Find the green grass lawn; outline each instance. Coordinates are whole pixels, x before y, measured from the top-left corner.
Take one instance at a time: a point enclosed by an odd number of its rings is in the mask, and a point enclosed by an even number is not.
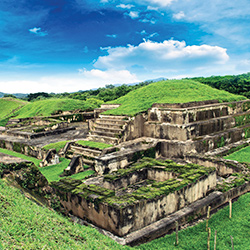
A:
[[[101,234],[93,228],[71,223],[67,218],[63,217],[55,212],[40,206],[24,197],[17,188],[8,186],[3,180],[0,180],[0,199],[1,203],[0,210],[0,244],[5,249],[94,249],[110,249],[139,249],[150,250],[154,249],[159,250],[165,249],[170,250],[191,250],[189,249],[202,250],[207,249],[207,235],[205,222],[199,223],[198,225],[179,231],[179,245],[174,247],[175,237],[175,233],[166,236],[145,244],[132,248],[125,246],[121,246],[107,237]],[[222,250],[232,249],[230,236],[233,236],[234,246],[234,250],[246,250],[250,249],[250,212],[249,208],[250,200],[250,192],[239,198],[237,202],[233,203],[233,211],[231,220],[228,218],[229,210],[228,206],[222,209],[210,217],[209,224],[212,233],[210,243],[211,249],[213,249],[213,243],[215,230],[217,230],[217,249]]]
[[[100,142],[88,141],[80,140],[76,142],[78,144],[83,146],[87,146],[99,149],[102,149],[100,150],[107,148],[114,146],[113,145]]]
[[[0,98],[0,126],[5,126],[10,117],[12,116],[14,111],[24,106],[24,105],[28,104],[28,102],[13,98]]]
[[[82,110],[92,110],[95,108],[99,107],[103,102],[102,101],[92,100],[93,98],[85,101],[74,99],[67,98],[59,99],[53,98],[51,99],[40,100],[32,102],[31,102],[26,105],[17,112],[16,115],[17,118],[22,118],[38,116],[49,116],[58,110],[66,111],[73,110],[81,109]]]
[[[0,248],[7,249],[23,249],[27,250],[32,249],[52,249],[94,249],[92,250],[101,249],[125,249],[110,239],[102,235],[96,230],[90,227],[83,226],[76,224],[75,225],[66,218],[47,208],[39,206],[23,196],[18,189],[6,185],[4,181],[0,179],[0,199],[1,203],[0,210]]]
[[[69,166],[70,160],[65,158],[64,158],[60,158],[60,163],[55,165],[47,166],[40,168],[39,169],[41,173],[45,176],[48,181],[48,182],[57,181],[61,179],[62,178],[58,175],[61,175],[66,167],[67,168],[68,164]]]
[[[15,156],[25,160],[33,162],[36,166],[38,166],[40,171],[45,177],[48,181],[48,182],[57,181],[61,179],[66,177],[60,177],[64,170],[69,165],[70,161],[69,159],[64,158],[60,158],[60,163],[56,165],[53,165],[40,168],[38,164],[42,161],[41,160],[31,157],[12,151],[5,149],[0,148],[0,152],[5,154]],[[72,178],[77,179],[83,179],[95,173],[93,170],[86,170],[86,171],[78,173],[71,176]]]
[[[42,149],[48,150],[54,148],[55,148],[58,153],[59,151],[59,150],[63,149],[67,142],[69,142],[69,140],[67,141],[62,141],[54,143],[51,143],[42,147]]]
[[[38,159],[33,157],[27,156],[23,154],[12,151],[5,149],[0,148],[0,152],[5,154],[10,155],[21,158],[22,159],[33,162],[36,166],[39,166],[39,163],[42,161]]]
[[[123,115],[128,115],[132,116],[138,113],[145,111],[152,106],[153,103],[183,103],[197,101],[212,100],[216,99],[220,101],[236,101],[246,99],[246,97],[232,94],[228,92],[220,90],[215,89],[207,85],[191,80],[168,80],[154,83],[130,92],[128,94],[108,103],[113,103],[122,104],[120,107],[115,109],[104,112],[104,114]]]
[[[234,160],[240,162],[249,162],[250,164],[250,146],[246,147],[242,149],[224,157],[225,159]]]

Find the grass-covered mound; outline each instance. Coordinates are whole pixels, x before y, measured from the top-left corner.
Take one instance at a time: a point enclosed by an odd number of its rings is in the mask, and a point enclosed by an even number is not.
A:
[[[16,111],[20,108],[27,104],[28,104],[28,102],[13,98],[9,98],[9,97],[7,98],[0,98],[0,126],[5,126],[8,120],[13,114]]]
[[[103,149],[108,148],[113,146],[113,145],[100,142],[89,141],[79,140],[75,142],[80,145],[85,146],[102,150]],[[54,148],[55,148],[58,153],[66,144],[67,142],[71,142],[69,141],[59,141],[61,142],[51,143],[47,145],[43,146],[43,149],[48,150]]]
[[[234,160],[240,162],[246,162],[250,163],[250,146],[243,148],[238,151],[234,152],[231,154],[224,157],[225,159]]]
[[[132,116],[138,113],[145,111],[152,106],[153,103],[184,103],[196,101],[214,100],[218,100],[222,102],[231,101],[237,101],[245,99],[247,97],[232,94],[228,92],[216,89],[204,84],[191,80],[169,80],[157,82],[130,92],[126,95],[119,98],[109,103],[114,103],[121,104],[120,107],[112,110],[106,111],[105,114],[122,115],[130,115]]]
[[[76,110],[78,109],[86,111],[91,110],[100,106],[100,105],[104,102],[93,98],[91,98],[85,101],[67,98],[63,98],[65,99],[50,99],[40,100],[32,102],[29,103],[19,110],[16,114],[16,118],[22,118],[38,116],[49,116],[59,110],[63,111]]]

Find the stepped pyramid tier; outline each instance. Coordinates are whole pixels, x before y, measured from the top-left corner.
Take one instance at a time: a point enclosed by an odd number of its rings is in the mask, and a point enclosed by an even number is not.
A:
[[[192,102],[188,103],[162,104],[155,103],[148,111],[137,115],[133,117],[124,116],[99,114],[99,116],[89,122],[90,136],[90,140],[100,141],[110,143],[115,145],[127,141],[142,137],[158,139],[161,143],[161,154],[165,157],[182,157],[188,152],[195,152],[200,153],[215,149],[250,137],[250,100],[245,100],[241,101],[221,103],[215,100],[209,101]]]
[[[96,159],[101,155],[102,151],[102,150],[96,148],[92,148],[87,146],[85,146],[78,144],[75,142],[69,142],[65,147],[65,154],[67,158],[72,159],[77,156],[81,156],[82,163],[91,166],[93,166],[95,162],[95,158]]]
[[[128,129],[128,125],[130,122],[130,117],[126,116],[124,116],[104,115],[100,114],[98,118],[97,118],[91,123],[89,123],[90,133],[90,140],[97,141],[114,144],[115,145],[127,140],[126,133]]]

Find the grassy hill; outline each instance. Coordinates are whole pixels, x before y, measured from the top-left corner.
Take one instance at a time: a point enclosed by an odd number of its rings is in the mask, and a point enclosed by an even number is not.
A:
[[[6,123],[11,116],[15,114],[12,114],[19,109],[27,104],[29,102],[13,98],[0,98],[0,126],[5,126]]]
[[[89,99],[85,101],[67,98],[63,98],[65,99],[48,99],[31,102],[26,105],[17,112],[17,118],[23,118],[37,116],[48,116],[54,113],[55,111],[60,110],[65,111],[81,109],[82,110],[92,110],[97,107],[102,103],[102,101],[92,98]]]
[[[105,112],[105,114],[122,115],[130,115],[132,116],[138,113],[145,111],[152,106],[153,103],[183,103],[195,101],[214,100],[216,99],[222,102],[229,101],[236,101],[246,99],[246,97],[232,94],[228,92],[216,89],[204,84],[191,80],[183,79],[185,80],[170,80],[157,82],[130,92],[128,94],[108,103],[115,103],[122,104],[119,108],[111,110]]]
[[[179,232],[179,245],[175,247],[175,233],[171,234],[148,243],[133,248],[121,246],[112,240],[100,234],[97,230],[90,227],[74,224],[68,219],[45,207],[40,206],[26,198],[18,189],[7,185],[4,180],[0,180],[0,223],[1,227],[0,234],[0,249],[31,249],[110,249],[143,249],[147,250],[152,249],[184,250],[195,249],[199,250],[207,248],[207,240],[206,223],[203,222],[193,227],[188,228]],[[217,230],[217,249],[224,250],[231,249],[231,240],[230,236],[233,236],[234,244],[235,249],[249,249],[249,243],[250,233],[249,228],[250,214],[249,209],[250,195],[249,193],[240,197],[238,201],[233,203],[233,212],[231,220],[228,217],[228,206],[213,215],[209,221],[209,226],[211,229],[211,240],[210,245],[213,247],[214,235],[215,230]]]

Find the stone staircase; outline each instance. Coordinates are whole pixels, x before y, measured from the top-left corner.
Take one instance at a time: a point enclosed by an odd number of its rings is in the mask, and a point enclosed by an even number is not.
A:
[[[75,143],[71,144],[70,145],[68,151],[67,149],[67,153],[66,157],[71,159],[75,156],[79,156],[78,155],[82,156],[82,162],[87,165],[92,166],[94,165],[95,161],[95,159],[101,155],[102,152],[103,151],[98,149],[80,145]]]
[[[94,141],[103,142],[116,145],[117,144],[124,141],[124,133],[127,127],[129,120],[130,120],[128,116],[124,116],[104,115],[99,115],[99,118],[96,119],[90,131],[90,137],[89,139]]]

